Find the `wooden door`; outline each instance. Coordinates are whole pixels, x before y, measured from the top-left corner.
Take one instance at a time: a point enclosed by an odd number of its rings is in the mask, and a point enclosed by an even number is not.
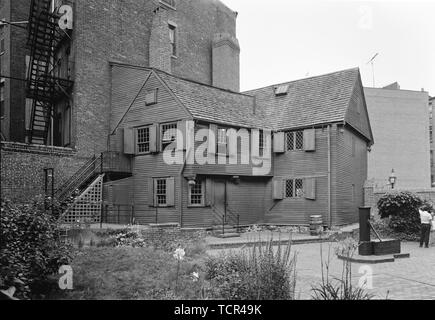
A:
[[[217,210],[218,214],[222,215],[226,215],[226,182],[223,180],[215,180],[214,185],[214,204]]]

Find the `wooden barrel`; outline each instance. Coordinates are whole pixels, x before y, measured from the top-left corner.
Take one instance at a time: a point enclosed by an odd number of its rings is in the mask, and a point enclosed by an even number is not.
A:
[[[322,215],[311,215],[310,218],[310,234],[313,235],[319,235],[323,230],[323,220]]]

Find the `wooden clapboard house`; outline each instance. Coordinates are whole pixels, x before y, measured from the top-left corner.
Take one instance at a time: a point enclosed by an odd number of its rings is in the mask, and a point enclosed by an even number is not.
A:
[[[111,116],[109,145],[112,151],[121,152],[132,161],[132,177],[104,184],[104,195],[107,215],[116,215],[116,210],[124,212],[131,206],[131,217],[137,223],[178,223],[183,227],[209,227],[223,222],[244,225],[260,223],[301,225],[309,223],[310,215],[321,214],[325,224],[338,225],[357,221],[357,209],[363,202],[363,186],[367,172],[367,150],[373,141],[358,68],[240,93],[232,92],[177,77],[159,70],[112,63],[112,77]],[[244,144],[240,138],[234,155],[234,144],[229,144],[225,134],[232,129],[245,129],[256,137],[253,141],[259,140],[260,154],[250,157],[250,163],[241,163],[241,155],[249,152],[250,144]],[[178,143],[177,150],[184,155],[182,163],[168,164],[164,161],[163,150],[177,138],[173,134],[178,127],[183,134],[183,143]],[[227,164],[197,164],[185,160],[191,156],[189,149],[215,159],[227,159]],[[215,134],[213,140],[206,137],[201,141],[195,141],[195,148],[191,149],[185,139],[189,130],[196,133],[201,129],[208,129]],[[252,169],[262,162],[271,164],[270,171],[259,173]],[[229,164],[230,158],[235,156],[239,164]],[[267,139],[269,130],[273,132],[271,142]],[[200,146],[209,146],[205,154]],[[213,152],[210,144],[215,144],[217,151]],[[253,129],[261,129],[258,135]]]

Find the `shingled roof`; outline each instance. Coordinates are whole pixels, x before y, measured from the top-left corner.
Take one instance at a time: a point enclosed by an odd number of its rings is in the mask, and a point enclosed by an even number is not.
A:
[[[353,91],[356,82],[359,76],[359,68],[355,68],[303,79],[244,92],[244,94],[252,95],[256,97],[257,107],[261,112],[265,114],[270,125],[277,130],[312,126],[317,124],[330,123],[344,121],[346,113]],[[283,85],[289,85],[287,95],[275,96],[275,88]]]
[[[254,97],[249,95],[242,94],[210,86],[174,76],[156,69],[155,71],[158,75],[192,115],[196,119],[217,123],[224,123],[229,125],[252,128],[270,128],[269,123],[265,121],[265,115],[261,112],[256,112]]]

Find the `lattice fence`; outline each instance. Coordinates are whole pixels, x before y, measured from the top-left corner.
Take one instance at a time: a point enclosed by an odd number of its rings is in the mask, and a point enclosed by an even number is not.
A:
[[[99,175],[93,182],[80,196],[76,198],[72,205],[66,210],[62,217],[61,222],[64,223],[99,223],[101,215],[102,196],[103,184],[103,179],[104,175]]]

